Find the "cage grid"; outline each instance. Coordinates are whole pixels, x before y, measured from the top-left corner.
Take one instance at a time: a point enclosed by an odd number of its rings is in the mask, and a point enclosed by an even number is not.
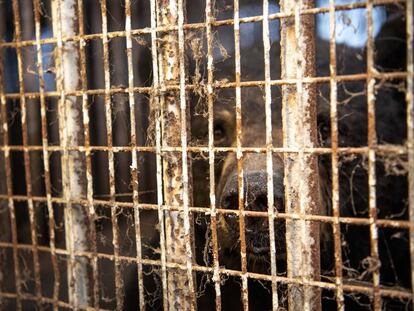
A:
[[[144,284],[145,266],[160,268],[164,309],[197,309],[197,285],[195,274],[199,272],[212,275],[215,295],[215,310],[221,310],[222,285],[224,276],[241,278],[241,299],[245,310],[250,308],[249,279],[271,282],[272,309],[279,310],[278,285],[288,285],[289,310],[319,310],[322,289],[334,291],[337,309],[345,310],[345,293],[366,294],[373,298],[372,310],[381,310],[383,297],[411,300],[414,289],[382,287],[380,280],[380,259],[378,247],[378,231],[382,228],[401,228],[409,231],[411,283],[414,281],[414,187],[413,10],[413,3],[409,0],[371,0],[340,5],[331,0],[328,7],[314,8],[313,1],[281,1],[281,12],[269,14],[269,0],[263,0],[263,15],[240,18],[239,1],[233,1],[233,19],[215,20],[212,0],[206,0],[205,23],[186,23],[183,1],[150,1],[151,27],[134,29],[132,25],[132,1],[125,0],[125,31],[109,31],[107,1],[100,1],[102,33],[85,34],[83,1],[52,0],[53,38],[41,38],[42,1],[34,0],[34,40],[22,37],[22,1],[12,0],[15,32],[13,41],[0,41],[0,51],[15,49],[17,57],[19,92],[6,92],[4,58],[0,55],[0,83],[2,135],[0,150],[3,154],[6,193],[0,193],[0,200],[7,202],[8,220],[2,220],[11,228],[10,241],[0,241],[0,250],[12,250],[15,291],[5,291],[0,286],[0,300],[15,299],[16,309],[22,310],[26,301],[34,302],[38,306],[51,305],[53,309],[106,309],[101,307],[100,260],[110,260],[114,265],[115,306],[120,310],[124,304],[122,265],[127,262],[137,265],[139,309],[147,309]],[[204,30],[207,43],[207,81],[205,85],[208,113],[208,146],[193,146],[188,143],[188,93],[200,88],[200,84],[188,83],[185,53],[185,35],[187,30]],[[397,3],[405,6],[407,57],[406,71],[378,72],[374,62],[373,7]],[[408,220],[379,219],[377,213],[376,178],[376,156],[388,154],[406,155],[408,160]],[[407,106],[407,137],[405,145],[378,145],[375,120],[376,82],[395,79],[406,80],[405,98]],[[366,8],[367,16],[367,73],[337,74],[335,12]],[[356,147],[340,147],[338,135],[338,84],[347,81],[367,81],[368,146]],[[341,216],[339,156],[356,154],[367,156],[369,218]],[[344,282],[341,231],[342,223],[369,227],[372,284],[355,284]],[[259,87],[264,88],[266,147],[245,147],[242,143],[242,88]],[[259,22],[263,24],[264,81],[241,81],[240,24]],[[246,221],[247,217],[268,218],[270,245],[270,274],[257,273],[247,270]],[[245,182],[242,157],[250,153],[266,155],[267,212],[245,210]],[[214,94],[217,89],[235,90],[236,146],[218,147],[214,145]],[[315,68],[311,61],[313,40],[312,27],[304,30],[302,22],[323,13],[329,14],[330,40],[329,77],[316,77],[314,72],[309,73],[301,66]],[[238,209],[232,210],[221,208],[216,201],[216,156],[224,152],[235,153],[237,161]],[[214,77],[214,28],[226,25],[232,26],[234,31],[235,61],[234,82],[216,81]],[[218,228],[221,215],[235,215],[239,222],[241,268],[238,272],[220,265]],[[308,93],[319,83],[329,83],[330,89],[331,147],[317,147],[315,115],[303,117],[315,100]],[[315,188],[308,188],[317,174],[316,158],[320,155],[329,155],[331,164],[332,215],[319,215]],[[207,153],[209,182],[209,208],[192,206],[191,152]],[[150,35],[153,76],[152,86],[134,86],[133,44],[134,36]],[[154,153],[156,158],[157,204],[144,203],[139,200],[139,153]],[[193,218],[195,213],[207,214],[210,218],[212,262],[211,267],[195,263]],[[155,114],[155,146],[140,146],[137,142],[136,94],[144,94],[150,97],[150,108]],[[113,143],[113,108],[112,97],[116,94],[126,94],[130,110],[130,145],[118,146]],[[145,258],[142,253],[141,211],[157,211],[160,236],[160,260]],[[326,223],[332,227],[334,240],[334,282],[321,280],[319,269],[319,223]],[[285,177],[293,172],[301,177],[290,185],[285,178],[285,188],[300,189],[285,194],[287,209],[281,212],[274,209],[273,157],[276,153],[285,158]],[[276,80],[271,77],[269,22],[273,20],[281,20],[282,41],[288,51],[284,56],[286,75]],[[102,40],[104,88],[88,89],[86,43],[93,40]],[[114,86],[111,77],[110,40],[124,37],[127,57],[127,86]],[[103,96],[107,145],[101,146],[91,144],[89,102],[90,96]],[[129,153],[132,196],[131,202],[116,201],[116,154]],[[284,147],[274,147],[272,135],[272,86],[281,86],[286,113],[283,117]],[[94,192],[93,155],[96,151],[108,154],[109,200],[97,199]],[[118,216],[124,209],[133,211],[136,255],[122,255]],[[98,207],[109,207],[113,253],[98,252],[96,219]],[[286,276],[278,275],[274,219],[286,220],[288,268]],[[45,90],[42,45],[55,44],[56,91]],[[8,100],[19,100],[21,118],[22,144],[11,144]],[[49,145],[47,99],[58,99],[59,145]],[[41,266],[39,257],[41,253],[49,253],[54,278],[52,297],[42,295]],[[39,91],[27,90],[25,47],[35,48]],[[41,143],[37,145],[30,141],[28,129],[29,108],[38,100],[40,112]],[[49,241],[47,246],[39,244],[36,223],[36,208],[38,203],[46,203]],[[18,242],[19,232],[16,203],[27,203],[31,243]],[[12,152],[23,152],[25,194],[15,194]],[[61,153],[62,196],[55,196],[52,189],[50,159],[52,153]],[[31,254],[34,280],[34,295],[26,292],[20,264],[23,251]],[[32,158],[41,159],[43,167],[44,196],[33,190]],[[64,206],[65,237],[64,246],[56,241],[55,205]],[[67,264],[67,280],[61,275],[60,264]],[[69,291],[67,300],[59,298],[63,286]],[[313,170],[305,170],[304,165],[309,163]],[[299,232],[300,239],[290,238]],[[293,125],[288,121],[293,112]],[[316,245],[308,242],[310,236]],[[297,256],[297,261],[288,257]]]

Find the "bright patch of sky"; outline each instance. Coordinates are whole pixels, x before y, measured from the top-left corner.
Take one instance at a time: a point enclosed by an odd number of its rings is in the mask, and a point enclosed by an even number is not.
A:
[[[354,9],[356,10],[339,11],[335,13],[336,27],[336,42],[339,43],[346,44],[352,47],[362,47],[366,45],[367,37],[367,14],[366,9]],[[329,13],[324,14],[318,14],[316,19],[317,25],[317,32],[318,36],[325,40],[329,40]],[[373,18],[373,33],[374,37],[378,34],[383,24],[386,20],[386,12],[384,7],[375,7],[372,14]],[[329,7],[329,0],[317,0],[317,7]],[[352,3],[361,1],[349,0],[336,0],[335,3],[339,5]]]

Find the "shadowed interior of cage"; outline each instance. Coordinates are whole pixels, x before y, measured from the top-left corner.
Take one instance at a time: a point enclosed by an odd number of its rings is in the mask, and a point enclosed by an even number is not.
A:
[[[414,260],[414,233],[413,4],[411,0],[333,1],[254,1],[250,0],[156,1],[17,0],[0,2],[0,308],[6,310],[56,309],[143,310],[280,310],[403,310],[412,308]]]

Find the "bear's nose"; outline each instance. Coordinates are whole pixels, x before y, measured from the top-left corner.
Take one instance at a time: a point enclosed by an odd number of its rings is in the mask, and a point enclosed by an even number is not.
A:
[[[244,177],[244,206],[246,210],[255,211],[267,211],[268,207],[267,175],[266,172],[258,171],[245,172]],[[221,207],[228,209],[238,209],[238,181],[237,174],[234,173],[226,182],[221,198]],[[275,199],[279,200],[283,196],[278,187],[274,187],[273,190]],[[276,180],[281,177],[274,174],[272,179]]]

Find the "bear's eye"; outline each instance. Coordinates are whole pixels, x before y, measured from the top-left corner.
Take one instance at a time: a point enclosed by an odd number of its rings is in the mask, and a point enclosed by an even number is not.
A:
[[[324,119],[325,120],[318,120],[318,134],[319,142],[323,145],[324,145],[329,141],[330,137],[330,126],[328,122]]]
[[[222,125],[223,124],[215,124],[214,127],[214,139],[216,143],[221,143],[225,139],[226,135],[224,128]]]

